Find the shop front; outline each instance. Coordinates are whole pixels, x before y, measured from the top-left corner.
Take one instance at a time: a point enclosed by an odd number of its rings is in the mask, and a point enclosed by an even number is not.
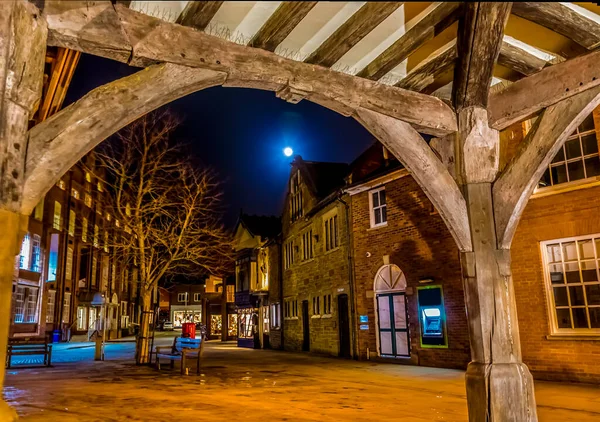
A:
[[[193,323],[198,324],[202,322],[202,305],[190,305],[186,306],[182,305],[171,305],[171,321],[173,321],[174,328],[181,328],[183,323],[189,322]]]

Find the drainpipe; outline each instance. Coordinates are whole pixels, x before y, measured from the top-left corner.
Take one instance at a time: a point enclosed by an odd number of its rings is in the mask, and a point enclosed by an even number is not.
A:
[[[356,314],[355,297],[354,286],[355,282],[354,277],[352,256],[353,246],[353,237],[351,234],[349,204],[341,198],[342,193],[340,193],[336,200],[343,204],[345,208],[346,222],[346,229],[349,241],[348,244],[348,277],[350,289],[350,307],[351,323],[352,327],[351,331],[352,343],[352,356],[356,361],[358,358],[358,351],[356,329],[357,329]]]

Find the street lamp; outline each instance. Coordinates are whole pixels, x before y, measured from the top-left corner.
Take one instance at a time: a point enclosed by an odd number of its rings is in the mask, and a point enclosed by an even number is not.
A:
[[[101,307],[102,323],[102,340],[100,344],[96,338],[96,343],[95,360],[104,360],[105,356],[105,337],[106,333],[107,303],[106,299],[105,294],[101,292],[94,293],[94,296],[91,305],[95,307]]]

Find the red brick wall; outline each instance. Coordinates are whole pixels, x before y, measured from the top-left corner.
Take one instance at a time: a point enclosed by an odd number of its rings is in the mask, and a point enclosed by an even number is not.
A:
[[[411,344],[411,359],[401,361],[419,365],[454,368],[465,368],[470,359],[468,332],[464,303],[464,296],[458,250],[453,239],[439,215],[433,212],[433,206],[412,177],[407,176],[386,184],[388,226],[370,229],[368,191],[352,196],[352,222],[357,315],[369,315],[369,331],[358,330],[358,343],[360,359],[366,358],[368,347],[372,357],[377,352],[374,301],[372,295],[374,279],[378,270],[384,264],[383,255],[389,255],[389,263],[398,265],[407,278],[407,295]],[[433,278],[435,284],[442,285],[447,318],[448,349],[435,349],[421,348],[417,300],[417,289],[420,279]]]
[[[549,240],[600,233],[600,186],[561,194],[531,199],[519,224],[512,247],[512,265],[522,346],[523,358],[536,378],[543,379],[585,381],[600,382],[600,340],[547,340],[550,333],[540,242]]]

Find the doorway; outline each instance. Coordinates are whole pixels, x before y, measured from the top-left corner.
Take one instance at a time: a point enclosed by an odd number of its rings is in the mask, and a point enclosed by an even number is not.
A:
[[[303,336],[302,351],[310,351],[310,336],[309,313],[309,307],[308,300],[304,300],[302,303],[302,316],[303,332]]]
[[[340,357],[351,358],[350,326],[349,307],[348,296],[349,295],[343,294],[338,296],[338,307],[339,329],[339,340],[340,344],[339,355]]]

